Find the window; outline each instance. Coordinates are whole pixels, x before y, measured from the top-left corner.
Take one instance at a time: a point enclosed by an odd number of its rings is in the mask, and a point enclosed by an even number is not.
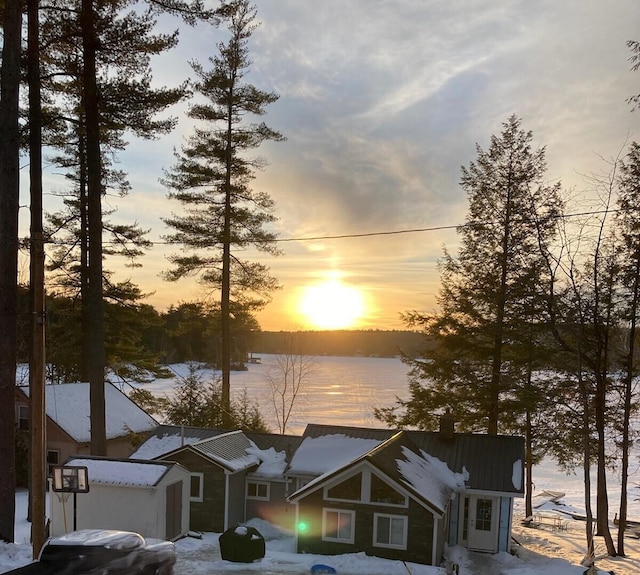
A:
[[[355,511],[340,510],[332,509],[323,509],[323,540],[344,543],[354,543],[355,515]]]
[[[407,541],[407,525],[408,527],[407,517],[403,516],[380,514],[375,513],[374,516],[374,529],[373,542],[374,546],[399,549],[406,549]]]
[[[251,481],[247,481],[247,491],[246,495],[248,499],[269,500],[270,495],[269,494],[269,482]]]
[[[56,450],[47,450],[47,473],[50,477],[52,474],[52,470],[53,466],[59,465],[59,459],[60,453]]]
[[[491,531],[492,523],[492,499],[477,499],[476,508],[476,514],[475,529],[482,531]]]
[[[372,472],[371,477],[370,500],[372,502],[393,505],[406,505],[406,500],[405,496],[401,494]]]
[[[362,482],[362,474],[359,473],[327,489],[325,499],[331,499],[346,500],[361,501]]]
[[[23,405],[18,407],[18,427],[20,430],[29,431],[29,407]]]
[[[203,496],[204,474],[200,472],[190,473],[190,501],[203,502]]]

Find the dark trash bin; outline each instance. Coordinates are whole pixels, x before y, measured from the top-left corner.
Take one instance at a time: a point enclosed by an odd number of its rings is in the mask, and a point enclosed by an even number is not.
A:
[[[226,530],[219,538],[220,550],[222,559],[234,562],[239,562],[250,563],[265,556],[265,541],[263,537],[255,527],[245,526],[237,526]]]

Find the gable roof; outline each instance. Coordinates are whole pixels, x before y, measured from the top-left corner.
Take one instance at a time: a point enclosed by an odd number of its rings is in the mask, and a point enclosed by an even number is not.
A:
[[[166,462],[155,462],[140,460],[121,459],[91,456],[70,456],[64,465],[81,466],[87,467],[87,472],[89,484],[98,484],[114,486],[141,487],[156,487],[171,468],[176,466],[180,467],[178,463]]]
[[[402,486],[418,501],[434,510],[437,514],[442,515],[454,490],[462,484],[462,478],[454,475],[443,462],[438,461],[426,454],[421,453],[405,432],[401,431],[354,459],[316,478],[291,495],[288,499],[293,502],[300,500],[310,493],[321,488],[328,482],[349,469],[355,468],[365,462],[371,465],[397,484]]]
[[[453,472],[460,473],[466,469],[469,475],[466,485],[468,489],[499,492],[517,495],[524,495],[524,438],[517,436],[474,434],[468,433],[460,434],[456,433],[449,437],[436,432],[408,431],[409,436],[420,449],[445,462]]]
[[[50,384],[45,386],[45,405],[46,415],[54,422],[77,443],[87,443],[91,441],[90,424],[90,408],[89,383]],[[138,433],[151,431],[158,426],[157,421],[111,383],[105,382],[105,399],[106,439],[110,440],[124,436],[131,432]],[[29,386],[19,386],[20,390],[29,398]]]
[[[437,432],[407,430],[406,432],[417,448],[445,462],[452,472],[461,473],[466,470],[469,475],[466,485],[467,489],[505,493],[520,496],[524,495],[524,438],[516,436],[456,433],[450,436]],[[396,431],[387,429],[374,429],[344,426],[333,426],[310,424],[305,431],[304,436],[319,437],[325,434],[339,433],[351,438],[366,439],[383,441],[393,436]]]
[[[236,472],[260,465],[260,459],[250,452],[252,444],[241,430],[217,434],[219,435],[188,444],[153,458],[168,460],[175,454],[185,451],[191,451],[217,464],[230,472]]]
[[[134,459],[155,459],[167,453],[172,452],[186,445],[190,445],[209,438],[226,433],[224,430],[174,425],[159,425],[153,434],[148,437],[136,450],[130,457]]]

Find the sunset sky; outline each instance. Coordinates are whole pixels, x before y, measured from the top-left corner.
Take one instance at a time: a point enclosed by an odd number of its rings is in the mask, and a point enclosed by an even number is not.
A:
[[[437,264],[445,246],[455,254],[457,237],[453,228],[464,220],[468,201],[459,185],[460,167],[476,158],[476,143],[486,149],[491,135],[501,132],[503,123],[512,113],[522,117],[524,129],[533,131],[536,146],[547,146],[548,180],[588,196],[586,175],[603,170],[603,160],[617,155],[627,139],[640,139],[640,112],[632,112],[626,98],[640,92],[640,72],[631,72],[626,40],[640,39],[640,2],[636,0],[377,0],[256,0],[260,24],[249,43],[253,65],[248,79],[260,88],[280,93],[280,99],[268,108],[264,121],[284,134],[288,141],[266,145],[258,151],[269,163],[252,187],[269,192],[275,201],[283,257],[260,256],[283,286],[258,318],[264,330],[335,327],[395,329],[403,327],[399,314],[412,309],[433,311],[439,286]],[[158,308],[200,297],[193,282],[166,283],[157,277],[168,266],[165,255],[176,249],[160,243],[167,231],[159,218],[182,208],[168,198],[158,179],[173,164],[172,151],[193,128],[178,107],[171,114],[182,115],[178,130],[153,143],[130,139],[130,147],[120,156],[122,168],[128,171],[134,189],[128,198],[109,200],[123,220],[137,219],[157,244],[143,260],[143,269],[125,271],[143,290],[156,292],[148,301]],[[153,62],[157,84],[175,85],[191,74],[186,61],[196,59],[206,65],[218,41],[227,39],[225,31],[201,26],[196,29],[182,28],[179,49]]]

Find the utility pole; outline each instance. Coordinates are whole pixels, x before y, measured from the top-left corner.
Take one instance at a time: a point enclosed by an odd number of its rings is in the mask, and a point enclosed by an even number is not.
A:
[[[31,225],[30,234],[30,301],[32,346],[31,350],[29,376],[30,394],[30,431],[31,435],[30,464],[30,499],[31,509],[33,559],[37,558],[45,540],[46,458],[45,372],[45,362],[44,247],[42,191],[42,128],[39,51],[39,20],[38,16],[39,0],[27,0],[28,28],[28,51],[29,121]]]

